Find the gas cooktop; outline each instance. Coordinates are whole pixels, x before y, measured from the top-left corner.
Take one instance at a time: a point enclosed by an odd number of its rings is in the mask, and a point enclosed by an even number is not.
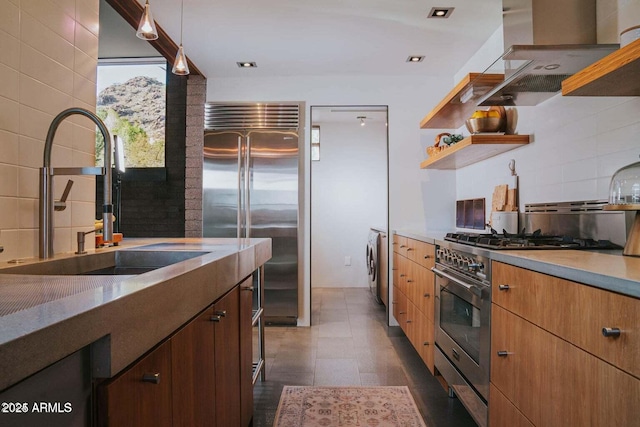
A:
[[[516,234],[502,233],[468,233],[464,232],[458,233],[446,233],[445,240],[456,242],[462,244],[497,250],[514,249],[522,250],[523,249],[622,249],[622,247],[607,240],[597,240],[586,238],[577,238],[570,236],[555,236],[543,235],[539,229],[531,233],[527,233],[524,230],[520,233]]]

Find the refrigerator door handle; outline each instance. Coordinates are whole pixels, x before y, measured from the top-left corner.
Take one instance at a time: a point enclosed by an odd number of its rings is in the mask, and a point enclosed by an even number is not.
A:
[[[251,210],[250,195],[251,161],[250,163],[251,155],[251,139],[249,135],[247,135],[246,140],[245,165],[245,220],[246,228],[245,237],[250,239],[251,235],[250,231],[251,229]]]
[[[242,201],[242,163],[242,137],[238,135],[238,165],[237,186],[238,190],[237,195],[237,238],[240,239],[241,237],[243,204]]]

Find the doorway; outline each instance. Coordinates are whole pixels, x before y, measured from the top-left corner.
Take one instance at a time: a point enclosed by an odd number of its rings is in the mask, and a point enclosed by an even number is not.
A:
[[[311,252],[310,278],[311,290],[318,288],[369,288],[366,254],[369,232],[372,227],[386,231],[388,226],[388,106],[311,106],[310,214],[311,226],[310,238]],[[314,310],[312,301],[311,322],[313,323]]]

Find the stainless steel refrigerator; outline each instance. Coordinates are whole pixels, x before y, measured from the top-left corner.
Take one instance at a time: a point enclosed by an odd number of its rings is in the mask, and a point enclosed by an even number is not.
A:
[[[298,315],[298,284],[299,170],[297,115],[295,122],[287,120],[264,121],[266,104],[250,104],[239,111],[239,106],[207,104],[205,116],[203,183],[203,237],[270,237],[272,241],[272,258],[265,264],[264,285],[264,311],[266,324],[296,324]]]

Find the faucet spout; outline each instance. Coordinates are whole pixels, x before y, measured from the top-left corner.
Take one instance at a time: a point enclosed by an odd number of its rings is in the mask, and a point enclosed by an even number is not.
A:
[[[53,180],[54,175],[104,175],[103,198],[103,237],[105,242],[113,241],[112,202],[112,174],[111,163],[112,143],[110,134],[102,120],[95,114],[85,109],[74,107],[65,110],[58,114],[50,124],[45,142],[43,160],[43,166],[40,171],[39,214],[39,257],[43,259],[51,258],[54,254],[53,245],[53,215],[54,211]],[[104,168],[61,168],[57,171],[51,167],[51,153],[54,139],[57,129],[62,122],[71,115],[82,115],[94,122],[102,134],[104,141]]]

